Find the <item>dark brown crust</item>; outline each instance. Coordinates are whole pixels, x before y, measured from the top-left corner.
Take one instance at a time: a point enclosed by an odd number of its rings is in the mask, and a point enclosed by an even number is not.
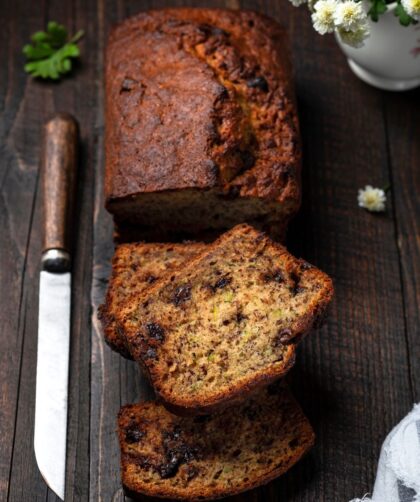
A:
[[[302,434],[303,448],[296,450],[280,467],[255,478],[249,480],[249,481],[227,489],[220,486],[215,486],[211,488],[203,487],[193,490],[189,487],[182,489],[175,490],[170,486],[155,485],[152,483],[144,484],[141,479],[133,480],[125,479],[124,470],[128,457],[124,454],[125,442],[124,431],[127,424],[126,409],[135,414],[141,413],[141,404],[137,405],[131,405],[122,408],[119,414],[119,437],[122,451],[121,462],[124,492],[135,500],[154,501],[158,501],[163,499],[182,500],[192,502],[196,502],[204,500],[212,500],[232,496],[268,483],[287,471],[305,455],[314,444],[315,437],[312,429],[301,411],[299,420],[301,424]],[[296,409],[300,409],[299,405],[291,395],[286,389],[288,401],[293,403]],[[237,414],[239,410],[233,407],[232,412]],[[157,406],[157,414],[159,409]],[[126,485],[130,482],[130,486]]]
[[[111,301],[111,294],[108,289],[107,293],[105,303],[99,306],[97,316],[100,321],[101,322],[105,341],[110,348],[125,358],[131,360],[133,359],[126,345],[124,336],[117,333],[118,324],[114,316],[109,313],[109,305]]]
[[[119,321],[124,330],[131,347],[131,353],[135,359],[143,362],[144,366],[148,368],[149,375],[158,397],[169,410],[180,415],[208,414],[226,406],[231,400],[236,401],[243,400],[247,394],[253,390],[263,387],[283,376],[293,366],[295,355],[295,344],[299,341],[317,325],[317,321],[323,317],[325,311],[333,296],[333,287],[331,279],[321,271],[301,260],[293,258],[296,263],[319,281],[324,286],[321,299],[314,308],[303,317],[290,335],[283,367],[268,368],[248,380],[244,380],[235,387],[231,386],[227,392],[220,391],[213,394],[209,397],[192,398],[184,395],[175,397],[165,393],[164,377],[155,366],[153,360],[144,356],[149,347],[147,340],[142,338],[140,343],[134,343],[138,337],[138,331],[134,332],[128,320],[130,310],[146,301],[150,295],[156,292],[168,282],[166,277],[159,281],[144,295],[139,297],[120,313]],[[223,235],[212,244],[207,246],[204,252],[200,253],[184,267],[171,273],[171,279],[181,277],[184,272],[194,269],[197,264],[207,258],[216,247],[223,246],[224,241],[242,232],[254,234],[255,241],[264,242],[279,252],[279,256],[285,256],[292,258],[284,247],[272,241],[263,232],[258,232],[250,226],[244,224],[236,227]]]
[[[107,207],[116,217],[120,216],[120,203],[146,192],[178,191],[186,189],[207,190],[216,188],[219,192],[242,197],[259,198],[276,201],[284,208],[283,217],[288,220],[300,206],[300,174],[301,150],[287,38],[283,29],[271,19],[255,12],[206,9],[180,8],[144,12],[119,24],[111,33],[106,54],[106,165],[105,188]],[[160,93],[158,81],[164,71],[170,72],[162,99],[168,99],[168,108],[159,109],[160,114],[169,114],[171,99],[186,104],[194,96],[194,109],[177,109],[179,123],[166,116],[165,127],[164,149],[157,127],[153,126],[157,119],[156,105],[147,96],[150,89]],[[258,120],[244,119],[239,100],[248,107],[257,106],[259,113]],[[250,149],[256,154],[254,165],[240,165],[238,158]],[[258,147],[251,146],[244,120],[251,120]],[[185,87],[186,74],[189,85]]]
[[[115,315],[115,311],[119,296],[118,283],[120,280],[121,273],[129,274],[139,282],[139,286],[148,286],[144,283],[145,278],[141,268],[133,270],[130,267],[129,257],[124,259],[124,255],[128,253],[133,252],[140,256],[149,251],[156,253],[160,250],[164,252],[169,249],[173,250],[179,257],[179,261],[183,262],[184,256],[188,259],[191,255],[202,251],[204,244],[192,242],[182,244],[162,243],[135,243],[125,244],[117,247],[114,254],[112,262],[112,271],[108,286],[104,304],[99,306],[97,315],[102,324],[104,335],[104,339],[110,348],[126,358],[132,360],[133,358],[127,345],[123,330],[120,327]],[[162,273],[161,270],[154,272],[155,279],[161,278]],[[168,270],[174,268],[168,264]]]

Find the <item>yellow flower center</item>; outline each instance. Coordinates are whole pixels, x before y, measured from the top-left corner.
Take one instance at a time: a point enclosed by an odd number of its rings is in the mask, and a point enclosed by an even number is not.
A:
[[[412,8],[414,12],[420,12],[420,0],[411,0],[411,2]]]
[[[350,21],[353,19],[354,15],[354,10],[353,6],[348,5],[344,7],[343,12],[343,17],[345,20],[346,21]]]

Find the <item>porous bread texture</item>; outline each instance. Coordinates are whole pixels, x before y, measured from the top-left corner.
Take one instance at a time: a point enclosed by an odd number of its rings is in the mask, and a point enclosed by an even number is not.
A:
[[[278,232],[298,209],[300,202],[300,172],[301,148],[286,34],[273,20],[254,12],[213,9],[182,9],[149,10],[123,22],[111,32],[106,54],[106,172],[105,185],[106,205],[120,228],[132,225],[172,232],[180,231],[195,232],[211,229],[225,229],[245,221]]]
[[[328,276],[306,262],[295,258],[282,246],[275,243],[264,234],[247,225],[239,225],[222,236],[184,266],[165,276],[146,292],[130,299],[118,315],[118,321],[123,329],[133,357],[146,369],[157,394],[168,408],[178,413],[192,414],[209,412],[234,400],[239,400],[251,390],[268,384],[286,373],[294,363],[295,342],[318,323],[333,295],[332,282]]]
[[[147,496],[192,501],[211,500],[239,493],[264,484],[287,471],[310,449],[314,441],[314,434],[309,422],[287,388],[276,385],[250,396],[242,405],[208,416],[194,417],[179,417],[168,412],[161,404],[150,402],[124,406],[119,413],[118,428],[121,452],[121,469],[123,486],[128,494],[133,497]]]
[[[123,333],[116,320],[116,314],[123,308],[130,296],[141,294],[168,271],[180,265],[204,249],[205,245],[201,243],[188,242],[182,244],[160,243],[130,243],[117,246],[112,261],[112,273],[108,285],[105,303],[99,307],[98,316],[102,323],[105,340],[110,347],[128,359],[132,358]]]

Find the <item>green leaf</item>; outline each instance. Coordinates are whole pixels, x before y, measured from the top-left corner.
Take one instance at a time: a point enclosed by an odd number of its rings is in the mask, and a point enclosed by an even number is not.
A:
[[[379,20],[379,16],[387,11],[388,7],[387,8],[386,0],[373,0],[372,5],[370,9],[367,14],[370,17],[372,21],[376,22]]]
[[[53,21],[49,21],[47,28],[47,31],[49,35],[51,40],[51,44],[55,46],[60,47],[66,43],[68,34],[65,27]]]
[[[40,31],[35,33],[31,36],[31,40],[36,43],[48,42],[49,40],[49,35],[45,32]]]
[[[411,24],[415,24],[416,22],[405,10],[401,3],[399,1],[398,4],[395,10],[395,14],[399,19],[399,21],[402,26],[408,26]]]
[[[27,62],[24,68],[26,72],[30,74],[34,77],[57,80],[63,75],[71,71],[73,65],[71,59],[80,57],[80,51],[77,43],[83,35],[83,31],[79,31],[69,40],[66,28],[54,21],[49,21],[46,32],[39,31],[33,34],[31,38],[32,44],[28,44],[23,47],[23,52],[26,57]]]
[[[43,59],[50,56],[54,53],[54,50],[49,44],[41,43],[34,46],[29,44],[24,46],[23,51],[28,60],[34,60]]]

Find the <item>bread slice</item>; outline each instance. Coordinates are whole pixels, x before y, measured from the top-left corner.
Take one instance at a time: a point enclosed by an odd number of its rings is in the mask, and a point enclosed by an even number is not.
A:
[[[204,249],[205,244],[189,242],[182,244],[139,243],[123,244],[116,248],[112,262],[112,272],[107,291],[105,304],[100,306],[98,314],[103,326],[105,340],[111,348],[127,358],[132,359],[131,355],[127,346],[124,335],[116,320],[116,315],[125,304],[130,296],[141,294],[168,271],[180,265]]]
[[[264,234],[244,224],[230,230],[184,266],[167,275],[143,294],[132,297],[118,315],[133,357],[143,364],[157,393],[171,411],[181,414],[207,413],[232,400],[240,400],[252,389],[265,386],[286,373],[294,363],[295,342],[315,326],[322,316],[333,294],[332,282],[328,276],[306,262],[295,258],[282,246],[273,242]]]
[[[124,406],[120,411],[118,421],[121,452],[121,468],[123,485],[128,495],[134,498],[143,496],[193,501],[211,500],[239,493],[266,483],[287,471],[310,449],[314,441],[314,434],[309,422],[285,386],[274,385],[249,398],[239,407],[223,411],[210,416],[192,417],[181,417],[173,415],[157,402],[150,402]]]

